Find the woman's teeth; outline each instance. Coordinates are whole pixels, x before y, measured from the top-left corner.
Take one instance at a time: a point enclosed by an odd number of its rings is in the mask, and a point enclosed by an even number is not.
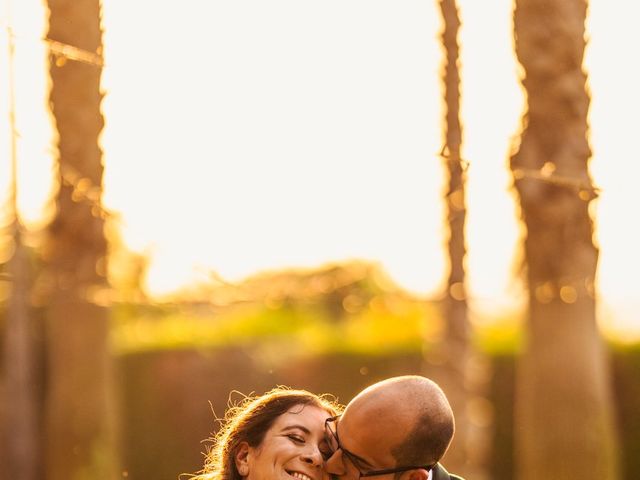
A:
[[[300,480],[312,480],[310,477],[302,473],[298,472],[290,472],[290,475]]]

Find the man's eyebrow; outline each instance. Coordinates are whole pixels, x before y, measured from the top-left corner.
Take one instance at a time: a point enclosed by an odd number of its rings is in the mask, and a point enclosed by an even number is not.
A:
[[[292,424],[294,425],[289,425],[285,427],[281,430],[283,432],[296,429],[302,430],[304,432],[308,434],[312,433],[311,432],[308,428],[302,425],[296,424]]]

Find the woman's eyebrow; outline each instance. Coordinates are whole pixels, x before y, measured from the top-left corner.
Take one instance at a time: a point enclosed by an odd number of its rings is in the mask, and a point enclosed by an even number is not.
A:
[[[308,434],[312,433],[311,432],[308,428],[302,425],[295,424],[293,425],[289,425],[283,428],[282,431],[284,432],[290,430],[298,429]]]

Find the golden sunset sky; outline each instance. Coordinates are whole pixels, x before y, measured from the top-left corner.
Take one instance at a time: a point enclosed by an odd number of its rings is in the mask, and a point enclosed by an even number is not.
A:
[[[399,285],[421,295],[435,295],[444,282],[443,169],[438,153],[441,147],[439,11],[436,2],[412,1],[340,0],[317,2],[252,0],[243,2],[191,0],[176,2],[105,0],[103,6],[105,61],[103,80],[106,125],[103,135],[106,207],[119,213],[119,224],[128,247],[152,254],[147,289],[158,296],[205,277],[209,269],[233,281],[262,270],[290,267],[309,267],[356,258],[379,262]],[[518,131],[523,102],[511,37],[511,0],[461,0],[464,146],[462,152],[471,165],[468,174],[468,273],[473,312],[490,314],[520,304],[524,299],[518,276],[518,223],[507,160],[511,139]],[[601,251],[599,275],[601,323],[610,331],[640,337],[640,228],[636,210],[640,160],[635,142],[640,101],[638,61],[625,56],[640,35],[632,23],[640,14],[640,6],[630,2],[591,0],[586,67],[593,99],[591,114],[594,183],[603,190],[593,209]],[[0,145],[3,150],[0,180],[6,186],[9,171],[8,76],[8,25],[15,31],[15,74],[21,209],[25,218],[33,227],[44,222],[43,206],[51,193],[53,139],[48,110],[44,5],[38,0],[3,0],[0,46]]]

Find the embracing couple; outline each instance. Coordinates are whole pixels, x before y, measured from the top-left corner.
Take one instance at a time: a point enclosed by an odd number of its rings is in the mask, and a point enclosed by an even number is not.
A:
[[[209,452],[203,472],[191,480],[331,480],[358,480],[366,476],[381,480],[462,480],[457,476],[450,474],[438,463],[450,444],[454,431],[454,419],[448,400],[437,384],[427,378],[418,376],[402,376],[388,379],[370,386],[358,394],[344,409],[325,396],[318,396],[303,390],[294,390],[280,387],[256,398],[249,398],[239,406],[230,408]]]

